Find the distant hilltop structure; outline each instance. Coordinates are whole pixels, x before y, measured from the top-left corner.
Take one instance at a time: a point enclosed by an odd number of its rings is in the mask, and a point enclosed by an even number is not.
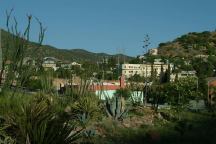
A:
[[[156,48],[151,48],[153,49],[149,49],[148,53],[150,54],[148,55],[158,55],[158,49]]]

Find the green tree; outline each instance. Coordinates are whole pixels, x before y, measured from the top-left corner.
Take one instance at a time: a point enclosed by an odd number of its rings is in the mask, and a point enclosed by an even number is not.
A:
[[[152,63],[151,68],[151,74],[150,81],[155,82],[157,79],[157,73],[156,68],[155,70]]]
[[[200,58],[197,58],[193,60],[192,63],[194,69],[196,70],[198,78],[199,77],[212,77],[214,74],[214,65],[209,61],[204,61],[204,60]]]
[[[162,64],[161,66],[160,79],[160,83],[164,83],[165,81],[165,74],[164,69]]]
[[[170,82],[170,78],[171,72],[170,65],[169,63],[168,68],[165,72],[164,77],[164,81],[165,83]]]
[[[184,108],[189,101],[190,100],[200,99],[202,98],[202,94],[201,94],[200,90],[197,89],[197,80],[196,78],[188,77],[186,78],[182,78],[175,82],[171,83],[167,85],[166,86],[166,90],[167,98],[169,102],[171,105],[179,107]]]

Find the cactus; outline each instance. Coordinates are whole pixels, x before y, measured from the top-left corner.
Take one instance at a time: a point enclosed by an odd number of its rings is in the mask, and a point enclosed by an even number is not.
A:
[[[108,115],[108,117],[110,117],[114,119],[115,120],[123,120],[123,119],[127,114],[128,110],[125,109],[125,102],[123,98],[122,97],[118,97],[116,96],[111,100],[107,99],[106,102],[106,111]]]

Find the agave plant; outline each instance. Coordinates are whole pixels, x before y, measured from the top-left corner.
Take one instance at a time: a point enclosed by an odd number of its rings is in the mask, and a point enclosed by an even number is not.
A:
[[[110,99],[107,98],[106,100],[105,109],[108,116],[109,117],[114,119],[115,120],[123,120],[123,118],[127,115],[128,109],[125,109],[125,102],[123,98],[121,97],[119,97],[115,96],[114,98],[110,100]]]

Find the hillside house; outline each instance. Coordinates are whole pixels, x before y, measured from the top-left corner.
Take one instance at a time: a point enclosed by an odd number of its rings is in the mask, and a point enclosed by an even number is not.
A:
[[[46,71],[46,69],[50,69],[50,68],[54,70],[55,71],[58,69],[57,64],[57,63],[59,60],[53,57],[45,57],[43,60],[42,66],[43,66]]]

